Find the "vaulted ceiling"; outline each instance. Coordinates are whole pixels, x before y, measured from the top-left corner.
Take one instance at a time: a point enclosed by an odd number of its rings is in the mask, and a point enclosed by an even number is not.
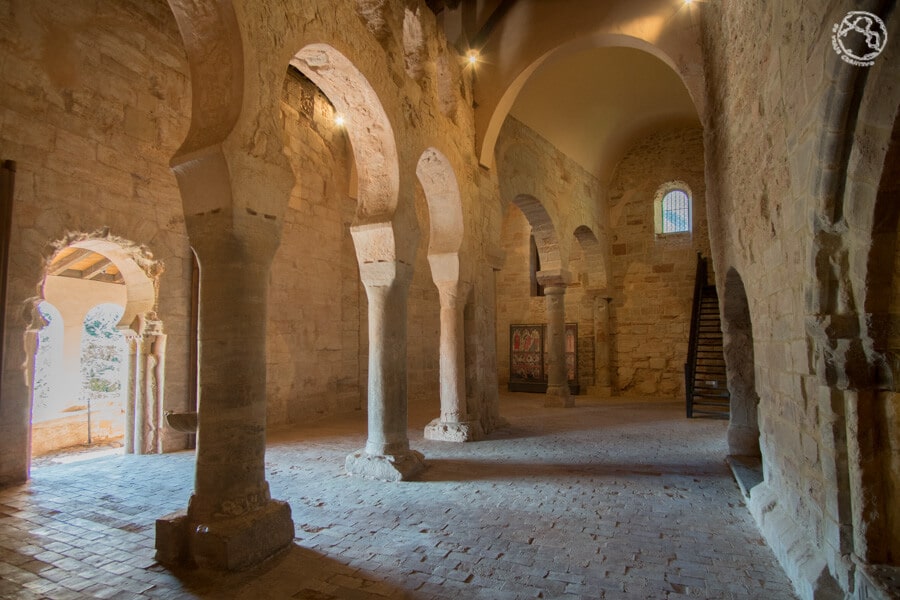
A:
[[[669,66],[650,54],[633,48],[608,47],[587,49],[542,66],[526,82],[511,110],[511,115],[538,133],[587,170],[601,176],[609,172],[632,144],[643,135],[661,128],[676,126],[699,125],[696,109],[681,79]]]

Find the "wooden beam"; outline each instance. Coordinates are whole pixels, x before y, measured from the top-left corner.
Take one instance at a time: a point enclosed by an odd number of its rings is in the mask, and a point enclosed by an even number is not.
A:
[[[62,260],[51,265],[49,271],[49,275],[59,275],[81,260],[93,251],[89,250],[83,249],[76,249],[74,252]]]
[[[112,262],[108,259],[104,257],[101,260],[84,270],[81,275],[82,279],[94,279],[98,275],[104,272],[111,263]]]

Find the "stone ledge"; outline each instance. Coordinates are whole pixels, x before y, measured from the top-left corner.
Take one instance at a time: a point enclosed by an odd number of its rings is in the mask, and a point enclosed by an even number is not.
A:
[[[453,423],[449,422],[442,422],[439,418],[433,420],[425,427],[424,436],[427,439],[437,441],[462,442],[473,441],[480,437],[478,433],[479,428],[477,423],[470,421]]]
[[[251,567],[273,556],[292,544],[294,536],[294,528],[289,503],[272,499],[262,507],[243,515],[203,523],[192,523],[185,511],[178,511],[156,521],[156,558],[162,565],[197,567],[222,571],[235,571]]]
[[[348,474],[383,481],[405,481],[415,477],[423,471],[426,467],[424,456],[419,452],[412,450],[392,455],[370,455],[364,449],[352,453],[347,456],[345,463],[345,468]]]
[[[761,533],[787,575],[791,580],[799,597],[805,600],[832,598],[843,598],[845,594],[829,571],[826,557],[823,551],[816,548],[809,536],[809,532],[797,523],[793,517],[779,501],[778,495],[765,481],[753,487],[753,493],[747,501],[747,505],[759,528]]]

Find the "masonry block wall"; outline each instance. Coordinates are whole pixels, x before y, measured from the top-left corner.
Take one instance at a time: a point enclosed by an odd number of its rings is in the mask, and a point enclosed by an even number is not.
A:
[[[896,55],[885,54],[870,68],[843,64],[832,47],[832,29],[854,5],[823,1],[813,3],[775,5],[714,5],[706,15],[704,37],[707,69],[711,122],[707,128],[707,186],[718,201],[710,212],[712,246],[719,282],[730,268],[739,273],[745,285],[752,323],[760,435],[766,481],[755,489],[749,505],[770,545],[804,597],[856,594],[863,579],[847,556],[876,557],[872,536],[883,513],[897,509],[878,492],[883,475],[866,474],[878,457],[865,433],[885,420],[866,421],[867,411],[896,409],[889,405],[878,408],[868,390],[866,351],[856,346],[869,325],[861,307],[868,291],[866,267],[872,229],[871,208],[864,203],[875,194],[897,106],[896,74],[884,71],[896,68]],[[853,332],[830,329],[832,323],[853,322]]]
[[[419,235],[414,274],[410,289],[408,311],[408,330],[409,334],[407,351],[408,377],[408,397],[410,403],[422,403],[432,406],[435,411],[439,410],[440,355],[439,351],[440,329],[440,298],[432,277],[432,272],[427,258],[429,238],[429,214],[423,190],[417,184],[415,194],[415,204]]]
[[[613,333],[613,386],[621,395],[638,395],[684,397],[684,364],[687,352],[697,253],[710,257],[704,174],[703,130],[690,128],[658,132],[648,136],[633,146],[620,161],[612,177],[609,192],[609,215],[611,238],[611,329]],[[674,181],[686,183],[692,195],[692,224],[690,233],[655,234],[654,201],[660,187]]]
[[[168,162],[187,132],[191,97],[181,39],[170,9],[163,2],[67,3],[37,1],[28,3],[3,3],[0,34],[0,155],[17,163],[5,336],[2,398],[0,402],[0,484],[11,474],[20,474],[26,462],[30,401],[21,366],[26,362],[23,336],[34,316],[28,301],[38,295],[45,261],[54,251],[53,244],[72,232],[90,233],[107,227],[110,234],[141,244],[166,265],[158,289],[158,314],[168,339],[165,397],[169,410],[184,410],[188,401],[188,350],[191,260],[178,188]],[[183,435],[167,436],[164,447],[180,446]]]
[[[497,152],[504,179],[500,184],[503,215],[500,231],[500,247],[504,255],[503,269],[496,273],[497,340],[498,379],[503,386],[509,382],[509,328],[511,324],[541,324],[547,322],[545,298],[531,295],[531,273],[532,267],[530,239],[533,225],[513,202],[519,193],[535,197],[547,212],[558,237],[559,254],[562,268],[571,273],[571,284],[567,287],[565,297],[566,323],[578,323],[578,380],[585,392],[596,383],[594,297],[587,293],[587,285],[602,286],[605,281],[590,281],[589,272],[593,269],[593,278],[605,279],[605,264],[589,265],[584,252],[574,234],[578,226],[588,226],[598,238],[597,243],[605,246],[606,234],[604,212],[598,201],[603,189],[599,180],[539,135],[510,116],[502,129]]]
[[[820,450],[818,384],[811,363],[811,349],[806,334],[803,289],[806,277],[811,200],[802,188],[802,164],[814,161],[814,131],[808,133],[807,143],[796,149],[802,156],[790,158],[788,138],[801,138],[812,121],[803,119],[810,109],[807,102],[820,102],[827,94],[821,66],[832,47],[821,43],[818,28],[828,22],[825,7],[769,7],[745,5],[738,10],[724,6],[709,23],[709,43],[722,51],[722,60],[713,68],[720,93],[712,95],[711,114],[720,114],[720,123],[741,122],[740,129],[723,131],[708,149],[717,167],[708,171],[719,200],[713,234],[717,273],[724,274],[731,266],[742,276],[746,290],[752,323],[762,451],[766,470],[766,484],[771,488],[779,509],[796,531],[802,546],[824,557],[826,518],[821,509],[827,502]],[[785,565],[794,561],[780,532],[763,530]],[[754,113],[753,128],[749,120],[736,121],[739,114]],[[779,26],[775,31],[763,30],[767,23]],[[820,19],[814,24],[809,20],[818,12]],[[740,70],[741,78],[725,76]],[[781,10],[796,14],[775,15]]]
[[[367,347],[360,344],[360,330],[366,328],[366,307],[349,227],[355,214],[356,200],[350,197],[350,166],[353,159],[344,130],[335,124],[335,111],[328,99],[313,83],[291,68],[285,78],[282,108],[286,154],[289,158],[296,180],[286,215],[281,244],[274,258],[270,281],[267,344],[268,422],[273,425],[304,421],[324,414],[361,408],[364,404],[365,377],[361,365],[366,365]]]

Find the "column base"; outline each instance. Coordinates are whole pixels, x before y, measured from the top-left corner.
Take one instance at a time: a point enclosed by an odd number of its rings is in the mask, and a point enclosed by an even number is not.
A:
[[[478,423],[473,421],[457,422],[443,422],[438,418],[430,422],[426,427],[424,431],[424,438],[437,441],[462,442],[473,441],[479,437],[478,433],[479,431]]]
[[[569,390],[568,384],[562,385],[548,385],[544,403],[544,407],[563,407],[567,408],[575,406],[575,401]]]
[[[401,453],[389,455],[370,455],[363,449],[348,455],[345,462],[345,468],[348,474],[383,481],[405,481],[415,477],[425,469],[426,463],[422,453],[412,450],[408,450]]]
[[[205,523],[192,523],[186,511],[179,511],[156,520],[156,559],[165,566],[197,567],[222,571],[234,571],[249,568],[264,561],[290,546],[294,538],[294,528],[289,503],[271,499],[264,506],[242,515],[215,520]]]

